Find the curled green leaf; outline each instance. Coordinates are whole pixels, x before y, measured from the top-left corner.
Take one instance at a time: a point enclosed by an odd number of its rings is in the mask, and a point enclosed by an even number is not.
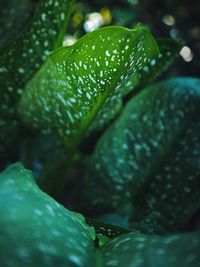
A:
[[[132,30],[121,27],[111,26],[97,30],[86,35],[72,46],[59,49],[50,56],[47,62],[27,86],[19,106],[19,110],[25,121],[32,126],[40,129],[45,133],[56,135],[67,147],[77,146],[80,142],[84,134],[95,118],[104,104],[115,99],[120,87],[131,75],[139,70],[154,56],[158,54],[157,46],[151,34],[146,28],[139,26]]]
[[[182,42],[176,41],[172,39],[162,38],[160,39],[156,39],[158,45],[159,51],[159,56],[151,59],[150,62],[143,67],[140,72],[134,75],[122,86],[121,91],[123,96],[126,96],[125,99],[129,100],[131,96],[135,94],[143,88],[152,82],[157,78],[172,65],[179,55],[182,46]]]

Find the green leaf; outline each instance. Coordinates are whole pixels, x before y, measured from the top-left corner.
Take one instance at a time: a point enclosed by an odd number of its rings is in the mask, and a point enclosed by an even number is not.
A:
[[[155,266],[158,267],[177,267],[181,266],[186,267],[199,267],[200,232],[167,236],[161,237],[141,234],[135,232],[121,235],[110,240],[105,237],[98,235],[100,245],[95,248],[95,230],[87,225],[82,215],[69,211],[39,189],[34,180],[30,171],[24,169],[21,164],[14,164],[0,174],[0,248],[1,254],[0,261],[0,265],[6,267],[36,267],[56,266],[63,267],[97,267],[101,266],[110,267],[114,266],[139,267]]]
[[[15,164],[5,170],[0,176],[0,249],[1,253],[0,262],[0,266],[9,267],[13,266],[18,267],[23,267],[28,266],[33,267],[58,266],[62,267],[67,266],[71,267],[80,266],[91,266],[95,256],[94,243],[95,234],[93,229],[88,226],[85,222],[83,216],[67,210],[52,199],[38,188],[30,172],[23,168],[22,164]]]
[[[59,49],[52,54],[44,66],[31,81],[26,88],[21,100],[19,110],[25,121],[36,128],[40,128],[45,133],[54,134],[68,147],[77,146],[88,128],[91,124],[103,105],[113,99],[119,90],[119,87],[134,73],[135,73],[154,56],[158,53],[157,46],[151,34],[146,28],[139,26],[132,30],[121,27],[112,26],[97,30],[86,35],[72,46]]]
[[[160,235],[173,234],[177,232],[177,230],[168,223],[167,220],[165,220],[159,212],[157,212],[153,211],[153,212],[142,220],[136,223],[131,223],[129,227],[132,229],[135,229],[140,231],[141,233],[150,234]]]
[[[102,250],[104,257],[105,267],[119,267],[123,266],[130,267],[154,267],[152,266],[161,267],[199,267],[200,257],[199,253],[200,247],[200,232],[198,232],[183,234],[176,235],[172,235],[165,237],[161,237],[148,235],[134,234],[128,234],[120,236],[110,241],[106,245]]]
[[[67,12],[72,1],[68,0],[50,1],[52,0],[43,0],[39,5],[37,10],[28,27],[21,36],[9,45],[2,53],[0,57],[1,69],[0,67],[1,102],[4,105],[1,105],[1,116],[12,113],[13,107],[8,104],[11,97],[14,101],[17,96],[21,94],[23,87],[32,76],[36,72],[52,50],[60,46],[67,22],[69,14]]]
[[[141,75],[141,85],[139,86],[143,86],[148,84],[155,80],[158,77],[171,66],[180,54],[180,51],[183,45],[183,43],[179,41],[173,40],[174,39],[160,38],[162,39],[157,39],[157,41],[159,49],[159,55],[157,58],[153,58],[148,65],[147,65],[142,68]]]
[[[8,45],[0,54],[0,88],[1,92],[0,97],[0,135],[1,145],[2,147],[8,131],[4,131],[4,124],[12,124],[19,119],[16,112],[16,104],[21,96],[24,86],[41,66],[43,62],[47,59],[47,57],[52,50],[60,46],[63,38],[71,9],[73,0],[59,0],[55,1],[49,0],[42,0],[39,5],[30,23],[19,37]],[[15,140],[15,128],[9,133],[11,141]]]
[[[107,125],[113,121],[116,117],[122,110],[123,108],[123,104],[122,97],[120,92],[118,92],[118,93],[103,104],[97,116],[93,122],[90,126],[87,135],[88,133],[88,138],[90,138],[91,133],[101,131],[103,128],[109,126]]]
[[[189,219],[200,207],[200,198],[199,194],[200,182],[200,125],[199,121],[200,107],[200,80],[191,78],[175,78],[152,86],[139,94],[129,102],[121,115],[115,123],[107,130],[99,141],[91,158],[88,164],[85,177],[83,198],[85,207],[90,207],[96,212],[109,212],[132,203],[132,211],[134,220],[140,221],[153,211],[159,211],[169,223],[179,227]]]
[[[176,41],[172,39],[162,38],[163,39],[158,39],[156,40],[159,48],[159,56],[151,59],[151,61],[142,68],[140,72],[134,75],[122,86],[121,91],[123,95],[124,96],[128,94],[127,99],[129,100],[132,94],[137,94],[135,93],[139,91],[145,86],[146,86],[152,82],[171,66],[179,55],[182,46],[182,42]]]
[[[19,6],[19,1],[17,0],[1,0],[0,7],[0,26],[1,24],[0,33],[0,50],[8,45],[10,41],[15,39],[18,34],[22,31],[30,16],[31,12],[31,4],[30,0],[21,0]]]
[[[105,105],[102,108],[98,118],[95,120],[90,129],[90,131],[96,131],[101,130],[104,126],[110,122],[121,112],[123,107],[122,99],[123,97],[123,102],[126,102],[140,91],[146,86],[151,83],[156,79],[173,64],[176,59],[179,55],[181,47],[182,47],[182,43],[171,39],[164,38],[162,39],[156,39],[158,45],[159,51],[159,56],[151,59],[149,63],[145,64],[141,70],[135,74],[130,77],[130,79],[121,86],[120,90],[120,94],[115,97],[112,102]]]

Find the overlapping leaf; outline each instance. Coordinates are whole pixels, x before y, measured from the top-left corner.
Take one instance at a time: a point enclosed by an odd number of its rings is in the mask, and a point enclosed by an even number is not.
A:
[[[24,169],[22,165],[17,164],[11,166],[0,175],[0,249],[1,253],[0,262],[0,266],[9,267],[13,266],[18,267],[28,266],[35,267],[51,266],[53,267],[58,266],[62,267],[67,266],[73,267],[78,266],[92,266],[95,257],[93,241],[95,235],[93,229],[85,224],[83,217],[67,210],[52,199],[38,188],[30,172]]]
[[[99,244],[95,248],[95,230],[86,224],[82,215],[71,212],[66,209],[40,190],[37,186],[30,172],[23,168],[22,164],[15,164],[5,170],[0,176],[0,248],[1,254],[0,261],[0,265],[6,267],[23,267],[27,266],[34,267],[60,266],[61,267],[96,267],[100,266],[111,267],[119,267],[123,266],[130,267],[148,267],[152,266],[165,267],[177,267],[181,266],[186,267],[199,267],[200,232],[161,237],[150,235],[146,235],[134,232],[121,235],[110,240],[101,236]]]
[[[84,195],[85,204],[88,207],[92,206],[95,212],[117,210],[122,206],[133,203],[133,218],[139,220],[143,219],[153,211],[158,211],[171,223],[179,227],[185,222],[197,211],[200,206],[199,190],[200,186],[200,125],[199,121],[200,107],[200,82],[198,79],[182,78],[177,78],[151,86],[138,95],[128,103],[126,108],[119,118],[105,133],[99,141],[88,165],[85,178]]]
[[[1,146],[3,146],[4,139],[7,138],[8,129],[14,122],[15,126],[17,122],[16,108],[15,110],[16,103],[19,99],[22,93],[24,86],[38,69],[39,69],[51,51],[61,45],[62,39],[64,35],[73,0],[59,0],[55,1],[49,0],[42,0],[38,6],[37,10],[30,23],[19,37],[11,43],[4,49],[2,51],[0,55],[0,104],[0,134]],[[10,139],[14,139],[15,128],[10,133]],[[6,126],[6,130],[4,130]]]
[[[130,267],[150,267],[154,266],[159,267],[181,267],[198,267],[200,259],[199,253],[200,245],[200,231],[195,233],[191,233],[167,236],[168,237],[161,237],[148,235],[134,234],[128,234],[118,237],[107,243],[103,250],[104,259],[105,267],[119,267],[123,266]]]
[[[44,133],[53,133],[68,147],[76,146],[80,142],[81,138],[96,116],[103,104],[113,99],[117,93],[119,87],[134,73],[135,73],[154,56],[158,53],[157,46],[149,31],[142,26],[138,26],[132,30],[121,27],[111,27],[113,26],[100,29],[85,36],[72,46],[60,49],[51,55],[48,61],[28,85],[20,103],[20,112],[26,121],[33,126],[42,129]]]
[[[133,94],[145,86],[149,84],[157,78],[173,64],[175,60],[179,55],[180,50],[182,46],[182,43],[174,40],[172,39],[162,38],[164,39],[158,39],[156,40],[159,48],[159,56],[155,58],[152,58],[150,62],[143,67],[140,72],[134,75],[122,86],[121,91],[122,95],[124,96],[128,94],[128,93]],[[130,96],[128,95],[127,99]]]
[[[72,1],[66,0],[53,1],[43,0],[39,6],[30,24],[21,36],[9,45],[2,53],[0,57],[0,61],[1,67],[0,71],[1,75],[0,77],[1,93],[1,115],[7,115],[12,112],[12,107],[8,105],[10,98],[16,99],[16,94],[20,95],[24,85],[47,58],[47,57],[51,51],[61,45],[62,38],[64,33],[67,21],[68,15],[67,11]]]
[[[111,102],[106,104],[102,108],[101,112],[96,120],[95,120],[90,129],[90,131],[95,130],[97,131],[107,124],[119,114],[123,107],[123,101],[125,102],[131,98],[133,94],[134,95],[139,92],[161,75],[165,71],[172,65],[179,55],[180,50],[182,46],[182,43],[171,39],[164,38],[162,39],[156,39],[158,45],[159,51],[159,56],[151,59],[149,63],[145,64],[143,68],[138,72],[130,77],[127,82],[126,82],[121,86],[119,95]]]
[[[166,221],[159,212],[153,211],[152,213],[147,216],[142,220],[136,223],[131,223],[129,227],[132,229],[136,229],[142,233],[149,234],[162,235],[166,235],[173,234],[177,232],[177,230],[169,224],[167,220]]]

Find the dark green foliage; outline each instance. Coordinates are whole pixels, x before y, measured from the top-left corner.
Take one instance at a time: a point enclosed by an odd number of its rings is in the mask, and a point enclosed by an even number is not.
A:
[[[181,267],[179,266],[188,267],[196,267],[199,265],[200,233],[198,232],[196,233],[192,233],[176,235],[169,236],[165,237],[161,237],[148,235],[143,235],[127,234],[114,239],[107,244],[103,250],[105,257],[106,267],[122,266],[131,267],[146,267],[148,266],[165,267],[169,266],[174,267]]]
[[[85,175],[84,198],[88,202],[90,209],[92,207],[97,211],[106,211],[117,210],[121,206],[132,203],[132,208],[135,219],[141,218],[142,219],[153,210],[159,211],[172,223],[179,226],[186,221],[197,211],[200,206],[199,193],[200,159],[199,136],[200,132],[198,119],[200,112],[200,83],[199,79],[177,78],[168,81],[156,84],[146,89],[129,102],[123,112],[113,125],[107,130],[99,141],[89,162]]]
[[[91,266],[95,256],[92,252],[93,244],[93,240],[95,236],[94,231],[85,224],[83,217],[67,210],[62,206],[57,203],[50,197],[41,191],[37,186],[30,172],[24,168],[19,164],[15,164],[3,172],[0,177],[0,212],[1,216],[0,221],[0,249],[1,253],[0,262],[0,266],[5,267],[9,266],[22,267],[27,265],[32,267],[55,266],[78,266],[79,261],[85,266]]]
[[[0,141],[0,168],[6,168],[0,175],[0,267],[56,267],[199,267],[200,233],[194,222],[200,208],[200,79],[189,77],[176,77],[176,71],[165,72],[176,60],[184,42],[165,38],[154,39],[147,27],[137,23],[133,20],[141,11],[137,8],[141,5],[138,1],[117,0],[112,10],[112,1],[103,1],[93,0],[80,3],[73,9],[74,0],[20,0],[2,0],[0,4]],[[89,33],[70,46],[62,47],[64,37],[70,14],[74,13],[69,23],[70,31],[76,30],[76,36],[80,35],[84,20],[82,12],[91,12],[96,5],[100,9],[104,3],[108,6],[91,15],[108,19],[100,25],[109,24],[111,20],[119,25],[136,24],[129,29],[119,26],[105,27]],[[164,75],[166,80],[152,84],[157,79],[162,80]],[[17,161],[22,162],[13,164],[7,167],[8,163]],[[64,43],[71,38],[66,34]],[[84,216],[71,210],[81,212]]]
[[[9,267],[13,266],[18,267],[28,266],[35,267],[55,266],[66,267],[77,267],[120,266],[139,266],[144,267],[153,265],[165,267],[170,266],[174,267],[183,266],[187,267],[198,266],[199,261],[200,237],[199,232],[161,237],[142,234],[135,232],[124,234],[122,229],[121,235],[110,240],[102,236],[97,235],[99,246],[95,247],[95,230],[86,224],[83,216],[69,211],[39,189],[34,181],[30,171],[24,169],[21,164],[15,164],[6,169],[0,176],[0,250],[1,252],[0,265],[4,267]],[[165,255],[165,261],[162,260]]]
[[[40,67],[52,50],[60,46],[63,38],[71,9],[71,6],[74,0],[45,1],[40,3],[35,14],[26,28],[18,38],[7,45],[0,53],[0,86],[1,90],[0,101],[1,104],[0,109],[0,118],[2,122],[0,125],[0,139],[1,141],[0,150],[4,151],[5,147],[3,146],[2,141],[6,138],[7,128],[3,125],[9,124],[10,129],[13,125],[13,129],[10,134],[10,140],[16,139],[16,134],[12,134],[16,132],[16,126],[19,122],[16,113],[16,104],[22,93],[25,85],[34,74]]]
[[[154,211],[151,213],[142,220],[138,222],[130,223],[130,227],[133,229],[138,229],[141,233],[150,234],[160,235],[173,234],[177,232],[177,230],[171,225],[169,223],[159,212]]]
[[[11,40],[13,40],[20,34],[18,33],[22,31],[31,15],[31,4],[30,0],[21,0],[19,6],[19,1],[17,0],[1,0],[0,7],[0,26],[1,24],[0,32],[0,49],[1,49],[7,46]]]

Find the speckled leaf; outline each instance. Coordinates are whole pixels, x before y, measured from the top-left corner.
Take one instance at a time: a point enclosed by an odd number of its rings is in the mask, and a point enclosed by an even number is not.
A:
[[[102,250],[104,258],[105,267],[119,267],[123,266],[130,267],[193,267],[199,267],[200,257],[199,250],[200,252],[200,232],[194,232],[192,233],[173,235],[163,237],[147,235],[135,234],[136,233],[123,235],[112,240],[108,244],[107,242],[105,246]]]
[[[4,50],[0,56],[0,62],[1,66],[0,70],[1,102],[4,105],[1,105],[1,116],[12,112],[12,108],[8,104],[11,97],[15,100],[16,94],[20,95],[24,85],[47,58],[47,57],[51,51],[61,45],[62,38],[66,27],[67,19],[69,14],[67,12],[72,1],[68,0],[59,0],[55,1],[49,0],[42,0],[37,9],[35,15],[27,28],[21,36],[13,42]]]
[[[143,67],[140,72],[134,75],[122,86],[121,91],[123,95],[125,95],[129,93],[129,92],[134,93],[139,90],[153,81],[158,77],[171,66],[179,55],[180,50],[182,46],[182,43],[174,40],[165,38],[167,39],[162,38],[164,39],[158,39],[156,40],[159,48],[159,56],[155,58],[152,58],[150,62]]]
[[[14,164],[3,172],[0,176],[0,252],[1,250],[0,265],[3,267],[36,267],[56,266],[63,267],[94,267],[101,266],[110,267],[114,266],[119,267],[123,266],[130,267],[146,267],[150,266],[163,267],[199,267],[200,232],[161,237],[149,235],[143,235],[135,232],[122,235],[114,238],[110,241],[105,237],[97,235],[100,239],[96,249],[94,243],[96,235],[93,229],[86,224],[82,215],[67,210],[39,189],[29,171],[23,168],[22,164]]]
[[[159,212],[171,223],[179,226],[190,218],[197,210],[200,206],[200,197],[199,193],[200,183],[200,125],[199,121],[200,109],[200,80],[191,78],[175,78],[152,86],[139,94],[129,102],[119,118],[105,133],[99,141],[90,160],[86,171],[84,191],[84,203],[86,206],[90,205],[96,211],[108,211],[117,210],[122,206],[132,203],[134,218],[140,220],[155,210]]]
[[[116,115],[119,114],[123,107],[122,95],[118,92],[118,93],[103,104],[97,116],[91,125],[88,131],[88,137],[91,136],[89,135],[95,131],[100,131],[110,123],[111,123],[111,121],[115,119]]]
[[[80,141],[83,135],[92,122],[104,103],[110,101],[117,93],[118,89],[132,74],[137,72],[142,66],[158,53],[156,44],[151,34],[146,28],[139,26],[132,30],[116,26],[111,26],[100,29],[86,35],[72,46],[60,49],[54,52],[44,66],[32,80],[28,85],[20,103],[20,112],[26,122],[40,129],[45,133],[53,133],[67,146],[76,146]]]
[[[141,233],[150,234],[161,235],[172,234],[177,233],[177,230],[168,223],[167,220],[165,220],[159,212],[157,212],[153,211],[150,215],[147,216],[142,220],[136,223],[131,223],[129,227],[132,229],[135,229],[141,232]]]
[[[171,39],[156,39],[159,49],[159,56],[152,58],[150,62],[144,65],[142,69],[131,77],[128,81],[123,84],[120,89],[120,94],[112,101],[104,106],[98,118],[95,120],[90,129],[90,131],[97,130],[101,130],[104,125],[109,123],[113,119],[121,112],[123,106],[122,101],[122,97],[128,100],[139,91],[141,91],[145,86],[149,84],[157,78],[173,64],[175,60],[179,55],[180,50],[182,46],[182,43]]]
[[[10,41],[15,39],[18,34],[22,31],[29,18],[31,14],[31,4],[30,0],[21,0],[19,5],[19,0],[1,0],[0,5],[0,26],[1,24],[0,31],[0,49],[1,49],[7,45],[8,45]]]
[[[3,145],[3,141],[6,137],[3,124],[11,124],[17,119],[15,106],[20,97],[24,86],[38,69],[39,69],[51,51],[61,45],[62,39],[64,35],[73,0],[42,0],[38,6],[37,10],[30,23],[19,37],[3,50],[0,55],[0,91],[1,89],[0,98],[0,137],[1,145]],[[13,130],[10,135],[14,132]]]
[[[42,267],[51,266],[68,267],[83,266],[92,267],[95,255],[94,244],[93,244],[95,236],[94,230],[85,223],[83,216],[74,213],[67,210],[52,199],[38,188],[30,172],[23,168],[22,164],[15,164],[5,170],[0,176],[0,249],[1,253],[0,262],[0,266],[5,267],[23,267],[27,266],[34,267]]]

